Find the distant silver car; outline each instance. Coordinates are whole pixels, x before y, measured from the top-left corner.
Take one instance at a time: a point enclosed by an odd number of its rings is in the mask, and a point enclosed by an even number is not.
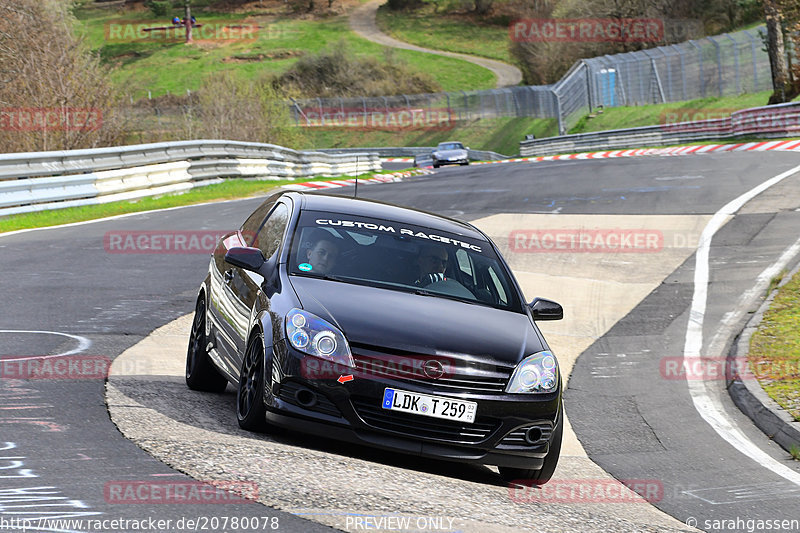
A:
[[[469,165],[469,157],[468,150],[470,149],[459,142],[443,142],[438,145],[436,149],[432,153],[432,163],[434,168],[444,165],[454,164],[463,165]]]

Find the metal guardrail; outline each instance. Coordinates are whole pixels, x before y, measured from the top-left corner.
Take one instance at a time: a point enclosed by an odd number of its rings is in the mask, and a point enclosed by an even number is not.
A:
[[[353,154],[359,152],[365,152],[376,153],[381,157],[406,157],[410,158],[420,156],[429,155],[436,147],[368,147],[366,148],[350,148],[320,149],[317,151],[332,154]],[[469,149],[469,158],[472,160],[493,160],[508,159],[515,156],[509,156],[490,151]]]
[[[669,123],[660,125],[603,131],[530,140],[520,141],[520,153],[523,157],[542,156],[589,151],[616,150],[639,147],[666,146],[706,140],[728,140],[749,136],[756,136],[764,138],[777,138],[800,135],[800,103],[790,103],[749,109],[733,112],[729,117],[698,121]]]
[[[239,177],[259,179],[288,179],[359,174],[381,169],[379,154],[364,152],[341,154],[297,151],[275,145],[232,141],[199,140],[80,150],[26,153],[0,154],[0,216],[36,211],[102,203],[188,190],[197,186],[220,182],[222,177]]]

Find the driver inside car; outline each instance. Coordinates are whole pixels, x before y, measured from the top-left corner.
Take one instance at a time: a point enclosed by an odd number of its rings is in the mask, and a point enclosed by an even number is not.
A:
[[[320,235],[305,252],[307,263],[302,263],[297,267],[302,270],[324,275],[328,274],[336,265],[339,249],[334,237],[329,235]]]
[[[445,272],[448,261],[448,253],[442,245],[426,244],[421,247],[419,255],[416,260],[416,264],[419,270],[419,275],[414,284],[421,287],[425,287],[433,283],[446,281]]]

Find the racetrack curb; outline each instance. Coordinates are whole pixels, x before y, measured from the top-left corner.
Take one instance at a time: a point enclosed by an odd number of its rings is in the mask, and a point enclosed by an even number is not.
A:
[[[715,144],[674,146],[663,148],[650,148],[587,152],[542,156],[535,156],[515,158],[503,160],[476,162],[470,164],[476,165],[521,162],[530,162],[599,159],[646,156],[675,156],[697,154],[750,151],[800,151],[800,140],[794,140],[750,142],[746,143]]]
[[[356,178],[340,180],[322,181],[313,181],[289,184],[282,186],[283,189],[294,190],[319,190],[346,187],[355,185],[357,181],[363,183],[388,183],[401,181],[408,177],[419,175],[432,173],[430,170],[420,168],[420,169],[376,175],[371,178],[361,179]]]
[[[728,391],[733,401],[742,412],[752,419],[756,426],[788,452],[794,446],[800,447],[800,423],[765,392],[757,379],[742,379],[738,376],[729,384]],[[728,356],[728,360],[747,358],[751,338],[758,328],[763,318],[764,314],[772,304],[780,288],[790,280],[800,269],[800,263],[790,274],[786,275],[780,284],[770,294],[750,319],[734,343]]]

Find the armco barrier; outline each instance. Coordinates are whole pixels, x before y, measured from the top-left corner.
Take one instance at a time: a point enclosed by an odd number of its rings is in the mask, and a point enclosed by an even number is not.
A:
[[[730,117],[697,121],[673,123],[625,129],[612,130],[520,141],[520,153],[522,157],[551,155],[589,151],[612,150],[653,146],[667,146],[707,140],[728,140],[749,136],[757,136],[761,138],[782,138],[800,135],[800,103],[790,103],[754,108],[733,112]]]
[[[345,154],[314,152],[301,152],[274,145],[231,141],[199,140],[82,150],[0,154],[0,216],[36,211],[102,203],[188,190],[196,186],[219,182],[222,177],[269,179],[283,179],[351,175],[380,170],[381,164],[377,153],[364,151]]]
[[[366,148],[351,148],[321,149],[318,151],[333,154],[351,154],[359,152],[364,152],[377,153],[382,157],[393,158],[397,157],[402,158],[411,158],[422,155],[429,155],[436,147],[368,147]],[[514,156],[508,156],[491,151],[475,150],[469,149],[469,158],[472,160],[497,160],[508,159]]]

